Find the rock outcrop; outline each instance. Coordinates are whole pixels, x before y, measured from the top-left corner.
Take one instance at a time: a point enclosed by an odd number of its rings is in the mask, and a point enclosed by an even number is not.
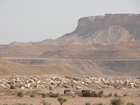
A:
[[[140,38],[140,15],[138,14],[107,14],[104,16],[96,16],[86,17],[79,19],[77,28],[71,33],[65,35],[59,38],[58,40],[62,40],[68,43],[70,43],[74,41],[78,41],[90,44],[97,45],[97,44],[104,45],[117,44],[126,41],[139,40]]]
[[[31,76],[25,76],[23,77],[15,76],[11,78],[7,79],[1,79],[0,82],[0,88],[5,88],[5,89],[9,88],[13,89],[17,88],[26,89],[24,88],[31,89],[48,89],[61,88],[78,89],[102,89],[106,88],[113,89],[123,89],[136,88],[140,88],[140,81],[139,79],[129,78],[111,78],[113,79],[108,78],[104,78],[86,77],[67,77],[59,75],[55,75],[41,76],[37,76],[33,75]]]

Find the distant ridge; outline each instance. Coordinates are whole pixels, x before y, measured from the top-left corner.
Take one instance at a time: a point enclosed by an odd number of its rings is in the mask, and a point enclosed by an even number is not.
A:
[[[0,76],[11,75],[44,75],[53,74],[64,75],[68,76],[69,75],[75,76],[75,74],[67,70],[63,67],[57,66],[29,66],[25,65],[15,62],[13,62],[0,58]]]
[[[140,49],[139,45],[140,37],[140,14],[106,14],[103,16],[92,16],[80,18],[78,21],[78,25],[74,31],[70,33],[66,34],[55,40],[52,40],[48,39],[38,42],[34,42],[24,43],[16,42],[6,45],[2,46],[1,44],[0,48],[0,57],[24,57],[28,58],[32,57],[51,58],[77,58],[75,59],[82,58],[110,58],[114,59],[119,58],[119,59],[128,58],[140,58]],[[128,44],[130,43],[136,43],[134,44]],[[122,44],[124,43],[129,43],[127,44]]]

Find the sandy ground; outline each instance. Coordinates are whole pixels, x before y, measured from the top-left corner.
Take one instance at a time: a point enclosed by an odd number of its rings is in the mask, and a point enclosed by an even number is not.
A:
[[[42,96],[40,95],[35,95],[35,97],[30,97],[30,94],[37,93],[49,93],[50,91],[51,90],[31,90],[11,89],[13,90],[5,89],[6,90],[1,89],[0,92],[0,105],[6,104],[11,105],[17,103],[25,103],[35,105],[42,105],[41,103],[44,99],[47,102],[51,103],[51,105],[59,105],[59,101],[58,103],[57,98],[52,98],[48,96],[46,98],[42,98]],[[106,105],[110,105],[110,100],[114,99],[114,96],[105,98],[105,96],[100,98],[98,97],[83,97],[75,95],[64,95],[63,92],[64,89],[56,89],[51,91],[53,92],[54,93],[59,93],[64,96],[63,97],[67,99],[67,102],[62,105],[85,105],[86,102],[91,103],[91,105],[98,103],[104,103]],[[109,93],[113,93],[111,94],[117,93],[120,97],[117,98],[121,98],[125,103],[130,102],[136,103],[134,104],[136,105],[140,105],[140,96],[138,96],[140,93],[140,89],[136,89],[120,90],[116,90],[104,89],[104,95],[108,95]],[[20,91],[21,91],[25,94],[24,95],[23,97],[19,97],[15,94]],[[127,96],[124,96],[124,94],[127,94]],[[98,90],[97,90],[95,91],[100,91]]]

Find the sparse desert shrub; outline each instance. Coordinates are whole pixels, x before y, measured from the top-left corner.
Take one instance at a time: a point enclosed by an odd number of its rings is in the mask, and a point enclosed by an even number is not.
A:
[[[128,95],[127,94],[123,94],[124,97]]]
[[[82,92],[82,96],[85,97],[90,97],[91,95],[90,91],[86,90],[87,91]]]
[[[136,105],[134,103],[130,102],[125,105]]]
[[[86,101],[85,105],[91,105],[91,103],[87,102]]]
[[[109,92],[108,97],[112,97],[112,93],[110,93]]]
[[[128,94],[126,93],[122,96],[128,96]]]
[[[118,97],[118,94],[116,93],[115,92],[114,97]]]
[[[60,94],[58,93],[54,93],[50,92],[50,93],[48,94],[50,98],[51,97],[55,98],[59,97]]]
[[[123,105],[123,101],[119,98],[120,99],[115,99],[111,100],[111,105]]]
[[[75,98],[77,96],[73,95],[72,98]]]
[[[26,103],[17,103],[15,104],[11,104],[14,105],[29,105]],[[31,103],[30,105],[32,105]]]
[[[7,104],[2,104],[5,105],[9,105]]]
[[[102,103],[98,103],[97,105],[104,105]]]
[[[21,105],[29,105],[25,103],[23,104]]]
[[[70,88],[68,86],[64,85],[64,88]]]
[[[138,97],[140,97],[140,94],[138,94]]]
[[[22,97],[23,97],[23,92],[19,92],[18,91],[17,96]]]
[[[16,95],[15,91],[14,93],[11,93],[11,95]]]
[[[82,96],[85,97],[98,97],[98,94],[94,91],[95,92],[90,92],[90,90],[85,90],[87,91],[82,92]]]
[[[47,102],[44,100],[43,99],[40,103],[43,105],[51,105],[51,103]]]
[[[92,93],[94,97],[98,97],[98,94],[95,92]]]
[[[29,105],[25,103],[23,104],[21,105]]]
[[[64,103],[68,100],[66,98],[58,97],[57,99],[60,104],[60,105],[64,105],[62,104]]]
[[[99,91],[98,93],[98,97],[102,97],[104,92],[105,91]]]
[[[30,94],[30,97],[35,97],[35,94]]]
[[[43,93],[41,94],[42,98],[46,98],[47,94],[45,93]]]
[[[105,98],[108,98],[108,95],[104,95]]]
[[[11,89],[15,89],[15,86],[11,85],[10,88]]]

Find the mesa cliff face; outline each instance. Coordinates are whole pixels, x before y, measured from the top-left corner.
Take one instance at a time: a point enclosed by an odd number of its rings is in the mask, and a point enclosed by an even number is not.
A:
[[[62,40],[61,39],[66,42],[69,43],[76,41],[79,41],[84,43],[96,45],[98,44],[103,45],[118,44],[125,41],[139,40],[140,38],[140,15],[138,14],[107,14],[104,16],[94,16],[86,17],[79,19],[77,28],[71,33],[65,35],[59,38],[58,40]]]

